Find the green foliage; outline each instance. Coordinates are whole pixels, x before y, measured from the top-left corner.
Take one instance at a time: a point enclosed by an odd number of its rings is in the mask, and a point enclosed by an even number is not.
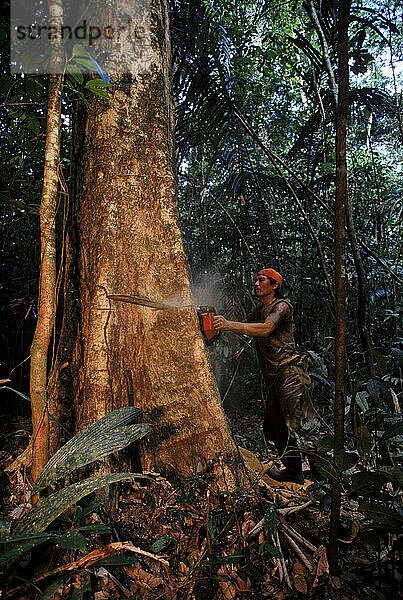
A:
[[[281,559],[282,555],[278,548],[272,544],[266,541],[263,541],[259,546],[259,553],[263,554],[264,553],[272,557]]]
[[[148,479],[148,477],[134,473],[115,473],[111,474],[92,477],[71,485],[53,494],[42,500],[30,510],[28,514],[20,519],[14,531],[23,533],[30,531],[34,533],[44,531],[49,524],[50,524],[69,507],[73,505],[82,498],[103,487],[121,481],[136,478],[144,478]]]
[[[38,600],[52,600],[57,591],[58,591],[63,584],[67,582],[70,577],[70,575],[64,575],[64,576],[58,579],[45,589],[45,590],[41,595]]]
[[[55,454],[48,462],[35,482],[33,489],[33,494],[75,470],[98,460],[114,452],[122,449],[137,440],[145,436],[150,428],[144,424],[133,424],[141,414],[140,410],[134,407],[126,407],[114,411],[100,419],[77,434],[62,447]]]
[[[401,531],[403,524],[403,516],[399,512],[392,508],[380,503],[364,503],[360,505],[358,510],[371,520],[372,523],[378,528],[385,529],[389,531]]]
[[[364,460],[369,457],[371,451],[372,445],[372,438],[369,429],[365,425],[361,425],[359,429],[357,442],[356,443],[357,449],[360,456]]]
[[[400,416],[387,411],[394,404],[389,400],[390,392],[385,383],[388,374],[386,372],[383,380],[370,379],[359,383],[357,387],[367,389],[356,392],[354,398],[356,407],[355,419],[359,419],[359,424],[355,430],[355,436],[346,439],[346,449],[339,453],[339,459],[335,468],[329,464],[315,463],[315,469],[326,479],[332,481],[339,480],[347,492],[360,501],[359,511],[365,514],[370,526],[377,530],[396,531],[400,518],[397,503],[403,484],[403,475],[400,466],[385,464],[385,460],[389,461],[392,454],[388,451],[393,447],[398,461],[400,460],[403,443],[401,436],[403,432],[403,422]],[[333,461],[329,453],[333,451],[333,436],[327,434],[318,440],[317,450],[326,460]]]
[[[264,532],[266,537],[269,537],[270,535],[274,530],[278,516],[278,514],[275,505],[271,505],[266,509],[264,517]]]
[[[110,484],[134,478],[149,478],[140,474],[132,473],[113,473],[88,478],[70,485],[38,501],[17,523],[13,533],[0,542],[4,547],[4,551],[0,553],[0,563],[9,566],[28,552],[45,543],[54,542],[60,549],[70,552],[85,552],[88,542],[88,537],[92,535],[109,534],[112,528],[100,523],[86,525],[86,518],[101,506],[98,502],[92,503],[85,507],[77,506],[73,519],[65,515],[63,521],[70,528],[63,533],[45,532],[45,529],[68,509],[90,494]],[[140,411],[133,407],[127,407],[110,413],[69,440],[49,461],[38,478],[39,482],[34,489],[36,493],[81,467],[100,459],[127,446],[147,433],[149,427],[131,423],[139,417]],[[67,579],[63,578],[55,582],[43,592],[42,598],[50,598]],[[73,597],[82,599],[85,591],[90,590],[90,579],[86,578],[79,588],[74,588]]]
[[[383,441],[385,441],[389,440],[398,436],[402,436],[403,434],[403,419],[401,419],[391,427],[389,428],[383,433],[382,437]]]
[[[155,541],[150,547],[150,551],[154,553],[158,553],[160,552],[168,546],[172,540],[172,535],[168,533],[162,536]]]

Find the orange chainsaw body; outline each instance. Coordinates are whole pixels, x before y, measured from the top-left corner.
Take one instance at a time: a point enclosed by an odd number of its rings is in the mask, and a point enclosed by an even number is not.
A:
[[[215,308],[212,306],[198,306],[197,310],[199,321],[201,331],[207,345],[211,344],[214,341],[219,337],[220,332],[215,329],[213,323],[213,317],[217,314]]]

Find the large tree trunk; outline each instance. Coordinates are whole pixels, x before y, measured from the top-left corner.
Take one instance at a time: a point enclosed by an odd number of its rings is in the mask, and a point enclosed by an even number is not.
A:
[[[170,74],[167,1],[156,0],[139,15],[136,3],[127,3],[125,9],[132,21],[132,27],[143,27],[145,53],[141,59],[130,58],[123,44],[120,55],[114,54],[113,61],[127,61],[127,74],[114,74],[114,63],[110,63],[111,85],[110,100],[91,96],[89,110],[82,106],[76,121],[73,148],[72,217],[71,234],[76,236],[76,257],[78,273],[78,322],[71,369],[77,430],[128,402],[124,373],[131,371],[134,388],[134,405],[142,409],[145,421],[153,427],[142,447],[143,469],[186,474],[193,472],[197,462],[210,458],[217,452],[232,453],[233,447],[194,309],[187,308],[160,311],[107,299],[109,294],[136,294],[158,300],[175,299],[179,304],[190,305],[192,301],[188,273],[177,216],[173,139],[173,117]]]

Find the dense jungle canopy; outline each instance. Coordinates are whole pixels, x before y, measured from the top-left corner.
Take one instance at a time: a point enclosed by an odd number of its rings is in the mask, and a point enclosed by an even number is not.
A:
[[[53,481],[41,471],[47,459],[74,434],[116,409],[130,410],[114,422],[127,442],[111,447],[109,454],[144,436],[134,459],[127,449],[98,471],[107,483],[119,480],[117,470],[131,469],[164,474],[149,490],[145,482],[131,490],[132,505],[119,490],[114,501],[119,513],[115,544],[127,539],[154,555],[145,563],[116,562],[116,568],[125,568],[125,585],[111,581],[99,597],[229,598],[300,597],[363,598],[361,587],[366,581],[368,598],[397,598],[402,569],[398,533],[401,528],[403,349],[401,321],[403,178],[403,3],[399,0],[318,1],[314,0],[178,0],[151,2],[151,35],[156,37],[161,60],[153,63],[147,82],[133,63],[130,76],[107,74],[78,44],[61,77],[10,74],[9,3],[4,4],[0,26],[0,207],[0,381],[2,464],[9,470],[1,476],[5,533],[46,535],[68,553],[76,579],[59,580],[60,597],[89,598],[96,588],[83,568],[88,535],[95,534],[95,548],[106,524],[84,519],[98,508],[81,508],[67,514],[76,539],[62,537],[61,530],[17,523],[30,496]],[[251,451],[261,459],[272,457],[263,441],[260,423],[265,395],[253,343],[247,336],[223,335],[205,351],[194,314],[153,312],[113,303],[108,293],[138,294],[175,303],[175,294],[197,305],[211,305],[230,320],[242,321],[255,305],[253,288],[256,272],[269,265],[284,275],[284,295],[294,306],[296,343],[305,354],[317,416],[304,434],[326,463],[311,488],[273,493],[269,481],[263,493],[254,481],[245,493],[219,458],[218,492],[212,491],[206,454],[228,453],[251,461]],[[50,298],[49,344],[44,346],[42,399],[37,402],[29,356],[35,356],[44,272],[44,187],[53,88],[60,99],[60,128],[52,141],[60,153],[54,160],[54,241],[55,269]],[[283,524],[291,498],[312,504],[311,518],[292,524],[305,538]],[[28,575],[45,595],[9,589],[10,597],[53,598],[40,577]],[[26,537],[4,560],[6,566],[36,545]],[[293,538],[298,560],[282,551],[278,532]],[[187,511],[181,526],[168,510],[170,497]],[[91,329],[94,309],[109,312]],[[17,459],[32,442],[34,460]],[[313,554],[309,559],[296,551],[295,540]],[[110,544],[100,559],[126,548]],[[317,584],[327,574],[326,545],[333,578]],[[358,572],[342,580],[355,560]],[[48,448],[41,458],[39,450],[43,434]],[[168,547],[157,569],[152,561]],[[345,191],[339,168],[346,165]],[[101,487],[93,481],[86,494]],[[248,541],[258,531],[259,543]]]

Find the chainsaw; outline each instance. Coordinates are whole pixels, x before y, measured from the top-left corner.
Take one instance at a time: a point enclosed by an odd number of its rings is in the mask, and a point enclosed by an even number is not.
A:
[[[177,310],[183,308],[194,308],[197,312],[200,329],[206,345],[210,345],[219,338],[220,332],[214,328],[213,322],[213,318],[217,313],[215,307],[206,305],[207,306],[197,306],[192,304],[180,306],[174,306],[144,297],[133,295],[115,294],[111,294],[107,297],[112,300],[144,306],[156,310]]]

